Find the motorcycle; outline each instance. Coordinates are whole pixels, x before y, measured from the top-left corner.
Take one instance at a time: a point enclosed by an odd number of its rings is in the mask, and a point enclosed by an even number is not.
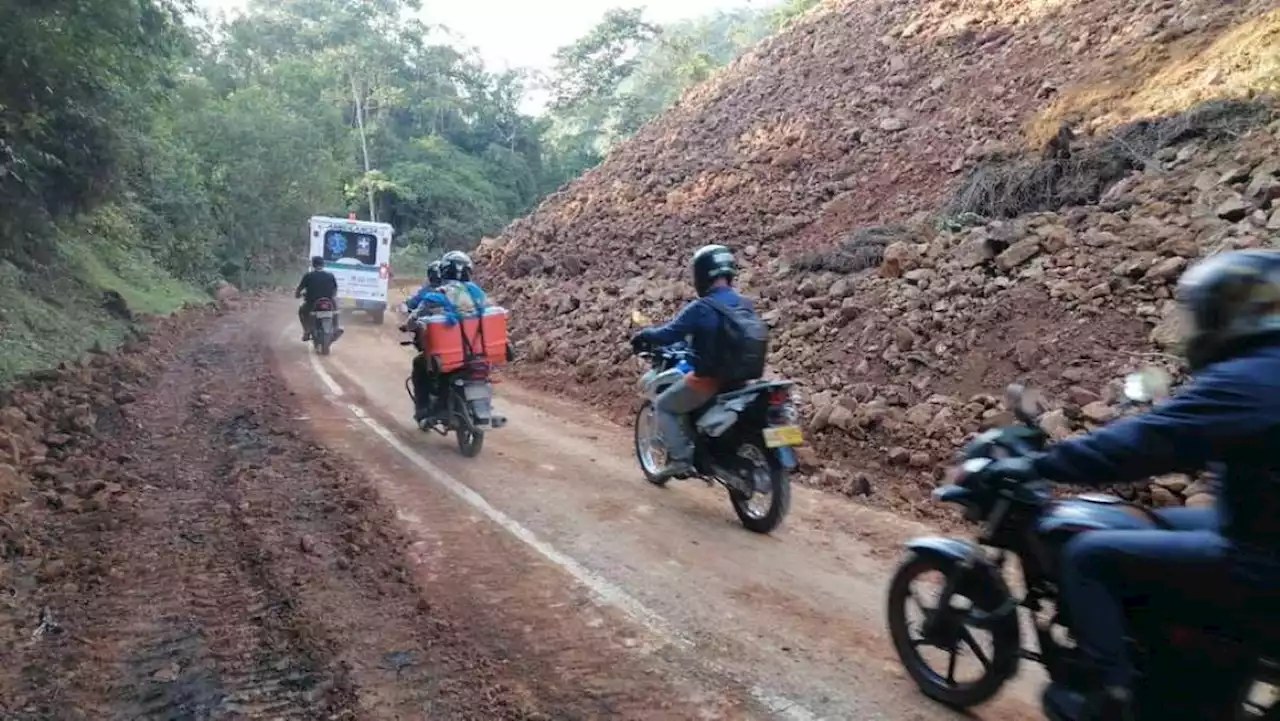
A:
[[[339,338],[342,332],[336,325],[338,312],[332,298],[320,298],[313,304],[311,312],[312,321],[311,340],[314,350],[321,355],[329,355],[331,344]]]
[[[1047,482],[1020,483],[980,473],[995,458],[1043,452],[1049,439],[1036,420],[1044,405],[1033,391],[1010,385],[1007,399],[1020,426],[984,432],[965,448],[961,482],[935,489],[934,499],[963,507],[967,521],[984,523],[975,542],[939,537],[918,538],[906,544],[908,552],[892,579],[888,595],[888,625],[893,644],[907,672],[924,694],[952,708],[969,708],[989,700],[1014,676],[1022,659],[1042,664],[1052,680],[1080,690],[1088,689],[1088,667],[1071,638],[1069,615],[1058,592],[1058,560],[1063,546],[1078,534],[1098,530],[1174,529],[1160,514],[1108,494],[1087,494],[1064,500],[1055,499]],[[1126,610],[1130,651],[1140,677],[1134,690],[1138,721],[1184,719],[1233,721],[1247,719],[1280,720],[1280,705],[1261,698],[1280,685],[1280,638],[1272,616],[1241,608],[1235,618],[1261,619],[1230,630],[1199,626],[1181,614],[1153,605]],[[1127,377],[1124,391],[1132,404],[1147,404],[1167,390],[1152,386],[1162,375],[1156,371]],[[942,577],[940,596],[932,606],[918,597],[912,585],[929,574]],[[1025,591],[1018,597],[1005,581],[1008,556],[1017,557]],[[957,660],[966,650],[981,666],[976,679],[957,680]],[[1024,647],[1019,616],[1028,614],[1038,650]],[[921,652],[930,647],[946,656],[946,674],[934,669]],[[908,620],[908,608],[918,608],[922,619],[914,624]],[[990,649],[979,644],[974,632],[991,636]]]
[[[454,432],[459,451],[464,457],[473,458],[480,454],[484,442],[486,429],[496,430],[506,425],[508,419],[493,412],[492,368],[488,362],[478,359],[469,362],[463,367],[446,375],[444,385],[447,390],[442,406],[444,411],[435,418],[419,423],[419,429],[425,432],[434,431],[443,436]],[[405,380],[406,391],[416,407],[417,403],[414,393],[412,375]],[[417,346],[417,332],[414,340],[400,341],[401,346]]]
[[[727,389],[686,417],[695,429],[694,474],[709,483],[718,482],[727,489],[734,510],[745,528],[758,533],[771,533],[782,521],[790,506],[789,472],[797,466],[793,448],[804,443],[790,391],[791,381],[758,381]],[[654,402],[663,391],[691,370],[692,351],[684,342],[637,354],[652,365],[638,382],[643,400],[635,419],[635,447],[638,461],[648,481],[660,486],[667,482],[658,474],[665,464],[665,451],[657,428]]]

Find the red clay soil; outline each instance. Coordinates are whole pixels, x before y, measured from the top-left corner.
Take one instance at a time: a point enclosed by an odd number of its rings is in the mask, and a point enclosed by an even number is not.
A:
[[[428,718],[492,720],[600,717],[613,707],[629,718],[649,718],[620,702],[633,688],[613,681],[611,693],[583,691],[591,684],[569,684],[549,654],[522,647],[517,631],[486,617],[441,615],[441,611],[475,607],[450,586],[424,587],[407,560],[405,537],[365,476],[311,438],[296,403],[273,367],[267,345],[244,313],[197,312],[158,325],[147,342],[38,375],[0,397],[0,719],[208,718],[385,719]],[[635,694],[656,694],[654,680],[603,652],[598,656],[618,673],[638,676]],[[693,717],[675,703],[668,718]]]
[[[1078,121],[1085,132],[1094,116],[1110,112],[1115,87],[1138,86],[1269,13],[1274,23],[1274,2],[1099,1],[1090,3],[842,0],[762,45],[686,97],[584,176],[564,188],[476,252],[483,284],[511,313],[520,359],[512,371],[523,382],[605,407],[627,421],[639,368],[627,361],[631,310],[666,319],[688,300],[687,259],[696,246],[719,241],[739,249],[745,270],[738,283],[759,302],[774,330],[772,367],[798,383],[809,421],[838,404],[838,427],[819,421],[804,480],[857,496],[876,486],[869,501],[915,514],[963,436],[999,415],[982,397],[1021,377],[1080,398],[1107,399],[1112,378],[1158,349],[1148,341],[1168,298],[1169,268],[1223,248],[1225,233],[1243,245],[1264,235],[1272,211],[1270,189],[1257,196],[1250,178],[1271,148],[1211,149],[1196,141],[1163,148],[1143,172],[1120,182],[1105,208],[1068,210],[960,231],[940,233],[932,218],[972,170],[987,159],[1041,150],[1046,116]],[[804,257],[830,250],[859,229],[902,222],[893,238],[910,267],[868,271],[806,268]],[[937,395],[954,418],[932,432],[900,417]],[[1245,178],[1205,184],[1196,174],[1229,172],[1231,163],[1245,166]],[[1035,247],[1028,258],[996,262],[995,255],[1026,239]],[[1241,214],[1216,215],[1223,202],[1243,202]],[[956,257],[976,244],[982,254],[975,264]],[[1019,345],[1036,347],[1031,363],[1016,360]],[[1084,115],[1067,118],[1064,97]],[[1096,423],[1080,421],[1073,408],[1072,431]],[[876,406],[885,406],[891,422],[882,424]],[[1127,257],[1139,265],[1113,273]]]

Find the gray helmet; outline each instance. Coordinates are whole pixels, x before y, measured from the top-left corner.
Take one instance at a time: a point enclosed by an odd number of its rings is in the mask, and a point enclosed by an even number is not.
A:
[[[465,253],[455,250],[445,254],[440,261],[442,265],[442,277],[446,280],[467,281],[471,280],[473,265],[469,256]]]
[[[1222,253],[1195,264],[1182,275],[1176,290],[1176,298],[1183,311],[1187,327],[1183,342],[1183,353],[1192,371],[1229,358],[1253,344],[1270,336],[1280,337],[1280,251],[1264,250],[1246,250]]]

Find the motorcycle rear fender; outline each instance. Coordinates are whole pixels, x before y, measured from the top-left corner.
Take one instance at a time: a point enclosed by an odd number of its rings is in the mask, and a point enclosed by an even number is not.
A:
[[[974,609],[971,613],[971,621],[975,626],[989,627],[999,622],[1009,614],[1016,613],[1018,605],[998,568],[976,544],[964,540],[942,537],[921,537],[905,543],[906,548],[917,555],[938,560],[940,565],[948,574],[968,565],[967,574],[977,574],[980,583],[986,583],[1007,602],[991,614]]]

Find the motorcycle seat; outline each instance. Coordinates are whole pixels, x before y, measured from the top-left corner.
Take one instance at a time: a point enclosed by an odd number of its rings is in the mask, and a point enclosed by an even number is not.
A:
[[[1076,497],[1076,500],[1090,503],[1115,507],[1140,520],[1150,524],[1152,528],[1159,530],[1176,530],[1170,523],[1144,506],[1127,501],[1118,497],[1105,494],[1084,494]]]
[[[755,380],[757,381],[738,382],[729,384],[722,388],[718,394],[690,413],[690,417],[696,419],[706,412],[717,403],[730,400],[748,393],[755,393],[776,388],[783,388],[793,385],[793,381],[771,381]]]
[[[792,381],[764,381],[759,380],[748,382],[735,384],[730,388],[723,388],[716,397],[718,400],[728,400],[747,393],[786,387],[793,385]]]

